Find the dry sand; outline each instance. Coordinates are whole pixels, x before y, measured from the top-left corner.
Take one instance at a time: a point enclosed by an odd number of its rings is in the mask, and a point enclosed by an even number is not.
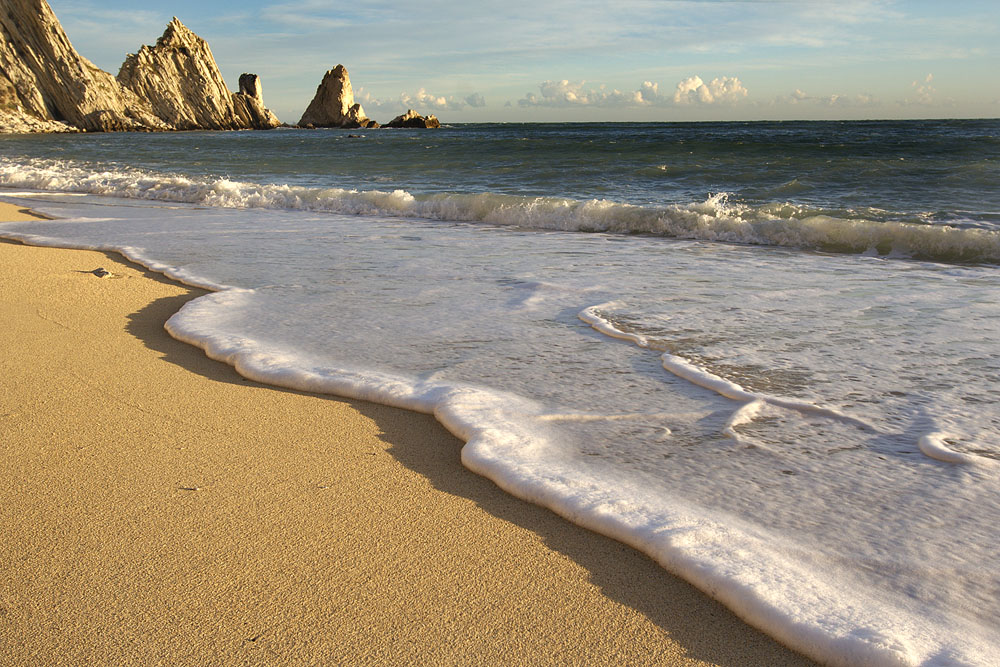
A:
[[[29,247],[5,241],[0,243],[0,659],[3,665],[106,664],[653,664],[788,665],[810,663],[738,620],[727,610],[634,551],[507,495],[460,465],[458,442],[428,416],[370,404],[272,388],[251,382],[165,334],[162,323],[186,301],[201,294],[106,253]],[[0,221],[18,216],[17,207],[0,204]],[[103,279],[89,273],[100,266],[114,275]]]

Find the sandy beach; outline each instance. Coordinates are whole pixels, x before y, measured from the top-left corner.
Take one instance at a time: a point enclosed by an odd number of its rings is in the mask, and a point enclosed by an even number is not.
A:
[[[202,294],[107,253],[32,247],[0,240],[0,378],[0,464],[5,476],[0,488],[0,662],[6,665],[73,664],[635,664],[810,665],[634,550],[568,523],[548,511],[517,500],[460,466],[460,443],[429,416],[361,402],[277,389],[245,380],[232,369],[167,336],[162,323],[185,302]],[[31,215],[19,207],[0,203],[0,221]],[[92,272],[100,266],[112,273],[101,279]]]

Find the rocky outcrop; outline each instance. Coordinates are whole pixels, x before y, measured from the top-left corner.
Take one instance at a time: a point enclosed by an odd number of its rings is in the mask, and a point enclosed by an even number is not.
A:
[[[276,118],[265,109],[259,96],[259,81],[256,89],[257,95],[248,96],[241,92],[234,94],[227,88],[207,42],[195,34],[174,17],[154,46],[143,46],[138,53],[128,55],[117,76],[117,81],[140,98],[149,101],[154,113],[174,129],[184,130],[197,129],[229,130],[234,129],[269,129],[279,124]]]
[[[143,46],[138,54],[128,56],[117,78],[93,65],[75,51],[46,0],[4,0],[0,13],[0,132],[88,130],[95,131],[197,129],[268,129],[281,124],[263,105],[258,79],[250,94],[243,90],[234,94],[227,89],[207,43],[174,18],[154,47]]]
[[[425,117],[410,109],[404,114],[396,117],[383,126],[389,128],[440,128],[440,121],[432,114]]]
[[[355,103],[353,91],[348,72],[343,65],[338,64],[334,69],[327,71],[318,87],[315,95],[298,123],[299,127],[311,127],[368,128],[379,127],[376,122],[366,117],[364,110],[359,103]]]
[[[0,74],[0,132],[7,133],[62,132],[77,131],[72,126],[56,121],[42,120],[26,113],[22,106],[16,89],[10,81],[4,75]]]
[[[5,0],[0,14],[0,72],[13,88],[16,101],[9,101],[4,116],[47,125],[54,121],[93,131],[117,129],[168,129],[167,125],[153,114],[149,106],[128,91],[124,91],[110,74],[101,70],[76,52],[45,0]]]
[[[256,74],[244,73],[239,78],[239,92],[233,94],[234,110],[246,126],[258,129],[269,129],[278,127],[281,123],[271,111],[264,106],[260,79]]]

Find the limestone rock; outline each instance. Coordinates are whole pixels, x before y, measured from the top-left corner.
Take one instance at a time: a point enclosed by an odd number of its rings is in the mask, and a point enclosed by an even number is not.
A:
[[[22,106],[16,89],[13,84],[0,72],[0,132],[7,133],[65,132],[78,131],[73,127],[57,121],[43,120],[25,112]]]
[[[33,133],[66,133],[79,132],[79,128],[57,121],[43,120],[19,110],[15,111],[0,110],[0,133],[24,134]]]
[[[174,17],[154,46],[144,46],[135,54],[128,55],[116,79],[123,87],[132,91],[139,97],[149,101],[155,114],[173,128],[181,130],[200,129],[230,130],[235,129],[269,129],[279,124],[276,118],[265,109],[259,97],[238,93],[234,95],[227,88],[207,42],[195,34]]]
[[[4,0],[0,10],[0,132],[88,130],[95,131],[197,129],[269,129],[281,123],[263,106],[258,79],[236,95],[227,89],[207,43],[174,18],[155,47],[143,47],[138,54],[128,56],[117,79],[76,53],[46,0]]]
[[[255,74],[244,73],[240,76],[239,85],[240,91],[233,94],[234,110],[246,127],[257,129],[271,129],[281,125],[281,121],[268,109],[264,106],[260,78]]]
[[[250,96],[263,104],[262,87],[260,79],[256,74],[248,73],[244,73],[240,75],[239,84],[239,90],[238,94]]]
[[[0,69],[9,83],[5,117],[31,119],[44,124],[56,121],[87,130],[101,131],[114,128],[133,129],[168,129],[166,125],[152,114],[150,107],[128,91],[123,91],[113,77],[95,66],[76,52],[51,9],[45,0],[5,0],[0,15]]]
[[[425,117],[410,109],[404,114],[396,117],[383,126],[389,128],[440,128],[440,121],[432,114]]]
[[[299,122],[299,126],[354,128],[363,127],[367,128],[378,127],[377,123],[367,117],[360,103],[355,103],[353,91],[348,72],[343,65],[338,64],[334,69],[327,71],[317,89],[316,93]]]

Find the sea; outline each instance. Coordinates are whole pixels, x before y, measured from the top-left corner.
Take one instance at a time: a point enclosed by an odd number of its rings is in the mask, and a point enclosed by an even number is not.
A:
[[[827,665],[1000,665],[1000,120],[538,124],[458,124],[435,130],[340,130],[0,136],[0,198],[30,207],[57,219],[0,225],[0,235],[34,244],[107,249],[211,293],[189,302],[165,324],[169,332],[256,381],[429,412],[462,441],[462,464],[514,495],[639,549],[781,642]]]

